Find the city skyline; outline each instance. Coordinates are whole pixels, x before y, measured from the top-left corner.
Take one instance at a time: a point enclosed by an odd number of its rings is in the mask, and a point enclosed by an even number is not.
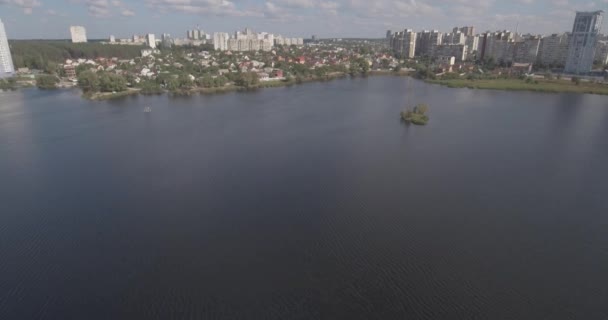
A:
[[[368,2],[357,0],[320,1],[316,0],[249,0],[234,2],[227,0],[186,0],[177,2],[172,0],[141,0],[129,2],[117,0],[0,0],[0,17],[10,31],[10,39],[67,39],[71,36],[66,31],[70,25],[85,25],[89,39],[103,39],[112,34],[118,37],[127,37],[135,33],[173,34],[181,36],[185,29],[192,29],[198,25],[207,32],[218,32],[246,26],[259,30],[279,31],[286,36],[316,35],[321,38],[334,37],[358,37],[381,38],[386,29],[399,30],[405,29],[449,31],[455,25],[474,25],[478,32],[507,29],[524,33],[547,34],[570,31],[576,11],[608,10],[608,0],[595,2],[579,1],[519,0],[509,4],[490,1],[480,3],[470,0],[453,1],[437,0],[376,1],[370,6]]]

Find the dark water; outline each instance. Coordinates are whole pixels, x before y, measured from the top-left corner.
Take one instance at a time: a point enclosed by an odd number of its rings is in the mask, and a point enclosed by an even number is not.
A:
[[[0,94],[0,319],[608,319],[608,98],[602,96],[484,91],[438,87],[408,79],[387,77],[336,81],[245,93],[184,98],[143,97],[107,102],[90,102],[69,91],[47,92],[31,90]],[[408,127],[399,122],[399,113],[406,103],[428,102],[431,121],[427,127]],[[151,114],[142,110],[151,105]]]

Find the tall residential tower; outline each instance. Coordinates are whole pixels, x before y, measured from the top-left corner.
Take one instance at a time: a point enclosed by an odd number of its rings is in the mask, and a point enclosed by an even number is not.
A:
[[[591,12],[577,12],[574,23],[569,45],[568,54],[564,71],[569,73],[580,74],[590,72],[592,68],[594,59],[596,45],[602,21],[603,11],[595,11]]]
[[[10,50],[7,38],[4,27],[4,25],[0,19],[0,78],[3,78],[11,76],[14,74],[14,67]]]
[[[71,26],[70,29],[72,43],[86,43],[87,41],[86,30],[84,27],[80,26]]]

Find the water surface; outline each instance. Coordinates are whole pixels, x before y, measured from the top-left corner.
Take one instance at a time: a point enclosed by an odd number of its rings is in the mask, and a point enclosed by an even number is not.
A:
[[[134,97],[114,101],[92,102],[81,99],[78,92],[25,90],[0,94],[0,319],[608,319],[608,100],[603,96],[452,89],[396,77],[371,77],[231,94],[174,98],[166,96]],[[426,127],[407,126],[399,121],[399,111],[416,103],[429,103],[431,120]]]

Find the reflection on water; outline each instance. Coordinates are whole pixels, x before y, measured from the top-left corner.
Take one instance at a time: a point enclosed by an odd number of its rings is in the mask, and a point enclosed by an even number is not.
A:
[[[606,319],[608,247],[606,206],[608,149],[603,146],[608,132],[606,99],[600,96],[450,89],[406,78],[371,77],[231,94],[172,98],[167,96],[135,97],[103,102],[84,101],[78,92],[25,90],[0,94],[0,297],[0,319],[419,319]],[[399,121],[399,113],[407,104],[428,103],[431,120],[426,127],[406,126]]]

